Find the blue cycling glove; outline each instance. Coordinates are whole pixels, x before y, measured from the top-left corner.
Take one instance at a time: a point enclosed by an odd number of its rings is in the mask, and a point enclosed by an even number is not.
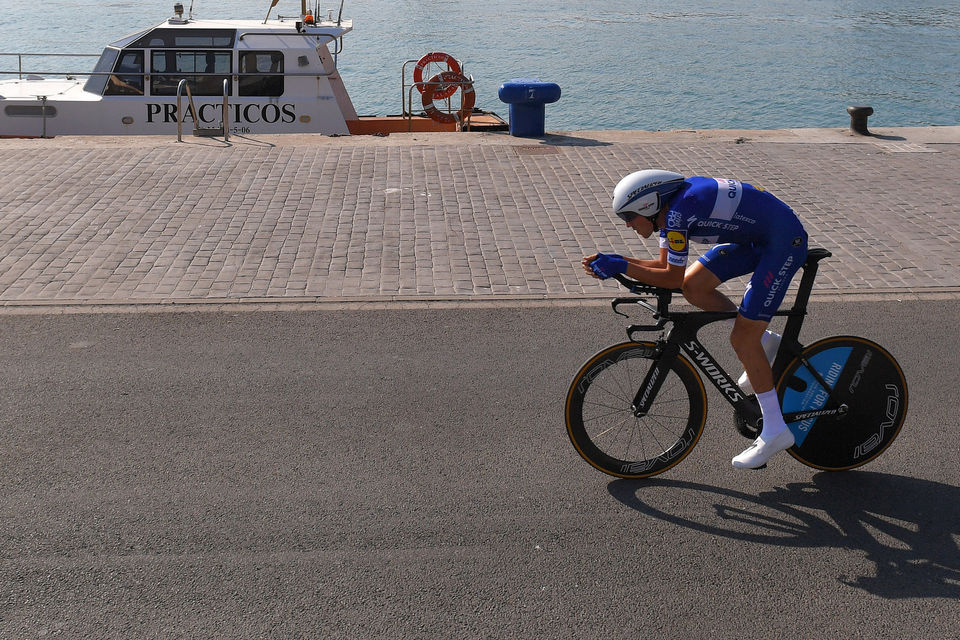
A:
[[[608,254],[598,253],[598,257],[590,264],[592,270],[600,279],[606,279],[626,272],[628,264],[627,260],[623,257],[617,254]]]

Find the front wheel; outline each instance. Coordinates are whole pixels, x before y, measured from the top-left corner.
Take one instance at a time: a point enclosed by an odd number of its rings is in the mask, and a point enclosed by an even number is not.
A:
[[[847,470],[866,464],[886,450],[897,436],[907,415],[908,395],[905,378],[897,361],[882,347],[867,339],[850,336],[838,336],[823,339],[804,347],[801,356],[793,359],[787,366],[776,385],[783,414],[832,408],[834,404],[830,394],[811,373],[804,359],[829,386],[835,401],[848,407],[844,414],[813,417],[787,424],[795,436],[796,444],[788,451],[794,458],[811,467],[831,471]]]
[[[623,478],[645,478],[664,472],[685,458],[696,444],[703,430],[706,416],[706,394],[700,377],[686,358],[678,354],[647,414],[641,417],[635,416],[632,405],[636,394],[659,354],[657,344],[650,342],[628,342],[612,346],[593,356],[576,374],[568,392],[565,407],[565,416],[568,435],[579,454],[594,467],[610,475]]]

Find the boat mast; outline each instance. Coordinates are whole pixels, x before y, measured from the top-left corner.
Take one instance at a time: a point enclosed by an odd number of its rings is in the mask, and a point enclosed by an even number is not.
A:
[[[279,0],[272,0],[272,2],[269,8],[266,16],[264,20],[264,24],[266,24],[269,18],[269,16],[273,8],[278,4]]]

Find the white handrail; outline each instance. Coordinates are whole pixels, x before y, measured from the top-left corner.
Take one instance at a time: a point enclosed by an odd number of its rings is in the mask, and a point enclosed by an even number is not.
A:
[[[224,140],[225,142],[229,141],[229,114],[228,93],[229,87],[227,79],[223,79],[223,96],[222,119],[222,126],[224,134]]]
[[[182,110],[181,101],[183,91],[185,88],[188,98],[189,108],[193,115],[196,129],[198,120],[196,110],[193,101],[192,93],[185,78],[178,83],[177,92],[177,120],[178,142],[182,142],[182,124],[184,111]]]

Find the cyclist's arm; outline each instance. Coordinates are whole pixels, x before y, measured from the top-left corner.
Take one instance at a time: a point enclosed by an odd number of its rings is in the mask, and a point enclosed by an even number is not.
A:
[[[667,256],[668,250],[665,248],[660,248],[659,258],[653,259],[642,259],[625,257],[629,264],[633,264],[645,267],[656,268],[665,268],[667,264]]]
[[[629,260],[626,276],[647,284],[669,289],[678,289],[682,287],[686,266],[666,264],[665,254],[667,250],[663,249],[664,258],[663,265],[655,261],[637,261],[654,263],[653,265],[641,264]]]

